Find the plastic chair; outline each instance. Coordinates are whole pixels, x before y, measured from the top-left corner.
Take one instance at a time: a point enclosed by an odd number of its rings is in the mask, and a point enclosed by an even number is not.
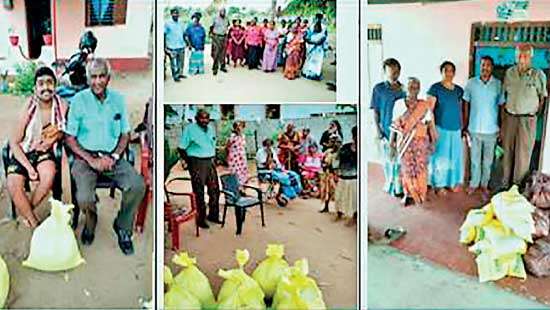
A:
[[[257,197],[253,197],[241,196],[240,190],[241,186],[236,174],[227,174],[220,176],[222,184],[222,193],[224,194],[225,200],[222,223],[222,227],[224,227],[228,207],[235,207],[235,212],[237,229],[236,234],[240,235],[242,231],[242,225],[245,219],[247,209],[252,207],[259,206],[261,211],[262,227],[265,227],[265,224],[262,189],[247,185],[242,185],[243,188],[248,188],[253,190],[257,193]]]
[[[52,194],[53,198],[57,200],[61,200],[63,191],[62,190],[61,165],[61,161],[63,149],[63,145],[59,142],[54,150],[54,160],[56,167],[56,171],[57,171],[52,188]],[[8,170],[8,163],[10,159],[11,153],[9,142],[6,142],[2,148],[2,158],[4,169],[4,175],[7,180]],[[16,219],[17,215],[16,209],[11,197],[9,197],[6,211],[8,216],[9,217],[14,220]],[[26,180],[25,189],[27,192],[30,191],[30,180]]]
[[[164,186],[165,196],[166,194],[166,201],[164,204],[164,221],[169,224],[167,226],[172,238],[172,249],[176,251],[179,249],[180,241],[179,235],[181,225],[191,220],[195,219],[196,236],[199,237],[199,228],[196,221],[197,215],[196,195],[191,192],[186,192],[170,191],[168,188],[171,183],[177,181],[191,181],[190,177],[176,177],[166,182]],[[190,208],[186,209],[175,209],[170,200],[170,196],[185,196],[190,198]]]
[[[256,181],[259,185],[267,183],[267,188],[264,190],[262,190],[263,196],[266,202],[276,197],[279,189],[277,187],[278,183],[273,176],[273,170],[261,168],[257,166],[256,169],[256,175],[252,176],[248,179],[246,183],[249,184],[252,182]]]
[[[141,159],[141,175],[143,176],[146,187],[146,191],[145,196],[143,200],[139,206],[137,211],[134,230],[139,233],[143,233],[147,209],[149,204],[152,199],[152,188],[153,184],[151,174],[151,155],[149,146],[147,142],[148,142],[144,133],[140,133],[140,137]]]

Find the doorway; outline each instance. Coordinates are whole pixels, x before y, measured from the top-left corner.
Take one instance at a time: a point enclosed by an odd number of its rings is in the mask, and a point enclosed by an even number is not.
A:
[[[494,61],[494,76],[503,81],[506,70],[516,64],[515,48],[520,43],[530,43],[534,48],[534,54],[532,60],[533,67],[543,71],[548,78],[550,71],[550,22],[531,22],[509,23],[496,22],[494,23],[476,23],[472,25],[470,53],[470,77],[479,76],[479,65],[483,56],[491,56]],[[541,112],[538,116],[537,121],[537,130],[535,146],[532,155],[530,168],[531,172],[542,168],[542,155],[545,148],[543,144],[546,130],[548,114],[548,102],[545,102]],[[501,180],[500,176],[501,174],[500,167],[495,167],[491,183]],[[550,84],[546,86],[550,91]]]
[[[51,34],[51,0],[25,0],[25,8],[28,39],[28,56],[32,59],[36,59],[40,56],[42,47],[44,44],[43,34]]]

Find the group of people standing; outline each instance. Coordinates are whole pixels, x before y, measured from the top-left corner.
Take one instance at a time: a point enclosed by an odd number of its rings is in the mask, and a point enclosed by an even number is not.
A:
[[[529,172],[537,127],[537,116],[542,110],[545,99],[548,95],[546,77],[542,71],[532,67],[533,47],[528,44],[521,44],[516,49],[517,63],[506,71],[503,83],[493,75],[494,61],[490,56],[482,56],[480,64],[480,75],[470,79],[464,88],[454,83],[456,68],[452,62],[446,61],[440,65],[441,81],[430,86],[426,99],[419,99],[420,81],[416,78],[409,78],[406,90],[399,81],[401,66],[396,59],[391,58],[384,61],[383,66],[387,80],[376,85],[373,90],[371,105],[374,112],[378,138],[383,142],[384,158],[385,191],[396,196],[402,195],[405,206],[410,203],[421,204],[425,201],[429,185],[439,194],[443,195],[449,190],[456,192],[461,191],[465,181],[465,144],[469,147],[470,159],[468,193],[480,191],[486,200],[489,195],[489,182],[491,178],[497,143],[501,142],[503,150],[501,188],[507,188],[513,184],[521,184]]]
[[[227,65],[232,62],[234,67],[247,66],[250,70],[260,69],[267,73],[275,72],[282,66],[285,78],[292,80],[302,76],[308,79],[321,80],[323,63],[328,46],[328,33],[324,20],[323,14],[317,13],[311,26],[308,20],[301,17],[290,20],[281,19],[279,24],[274,20],[264,19],[260,25],[256,17],[247,22],[244,26],[241,19],[233,19],[230,25],[225,9],[222,8],[214,19],[208,31],[212,43],[211,54],[213,60],[212,73],[217,76],[219,70],[227,74]],[[179,20],[179,10],[175,8],[170,11],[172,19],[166,23],[164,28],[165,50],[170,59],[173,80],[179,82],[181,78],[186,78],[183,67],[186,47],[190,50],[188,74],[204,74],[204,51],[207,33],[201,22],[202,15],[199,11],[192,15],[192,21],[186,28]]]
[[[290,186],[292,179],[305,190],[301,197],[315,196],[323,200],[325,204],[321,212],[328,212],[329,201],[335,201],[336,209],[336,221],[347,217],[349,226],[356,223],[357,205],[357,126],[352,129],[352,142],[342,145],[342,132],[339,122],[334,120],[323,134],[320,142],[323,153],[319,152],[317,143],[310,133],[309,127],[298,132],[292,123],[287,124],[285,132],[279,135],[276,149],[271,139],[265,139],[256,154],[256,165],[258,170],[273,172],[274,178],[282,186]],[[204,110],[199,110],[196,115],[196,122],[186,126],[182,135],[179,146],[180,156],[186,161],[190,173],[193,190],[197,195],[198,213],[198,222],[200,227],[209,228],[206,219],[214,223],[219,223],[219,187],[215,159],[216,138],[214,129],[209,125],[210,119],[209,113]],[[250,179],[246,149],[245,122],[237,121],[233,123],[233,129],[225,146],[229,171],[236,175],[241,185],[247,184]],[[204,199],[204,186],[208,187],[209,201],[209,215],[206,217],[206,205]],[[276,195],[277,202],[286,193],[283,189]]]

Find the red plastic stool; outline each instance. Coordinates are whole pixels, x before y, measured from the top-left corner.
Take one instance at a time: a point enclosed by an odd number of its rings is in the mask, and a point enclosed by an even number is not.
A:
[[[195,194],[191,192],[185,192],[169,191],[168,186],[175,181],[190,181],[190,178],[186,177],[178,177],[170,180],[165,184],[166,201],[164,205],[164,222],[168,224],[168,230],[171,234],[172,240],[172,249],[176,251],[179,249],[180,238],[179,234],[180,226],[184,223],[195,219],[196,236],[199,237],[199,228],[197,224],[197,207]],[[182,210],[175,210],[170,200],[170,196],[186,196],[190,198],[190,208]]]

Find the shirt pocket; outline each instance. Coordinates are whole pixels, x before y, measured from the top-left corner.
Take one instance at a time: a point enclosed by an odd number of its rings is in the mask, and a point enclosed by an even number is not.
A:
[[[110,133],[112,137],[117,138],[121,135],[122,129],[122,113],[115,113],[109,121],[109,126],[106,128],[110,128],[109,133]]]

